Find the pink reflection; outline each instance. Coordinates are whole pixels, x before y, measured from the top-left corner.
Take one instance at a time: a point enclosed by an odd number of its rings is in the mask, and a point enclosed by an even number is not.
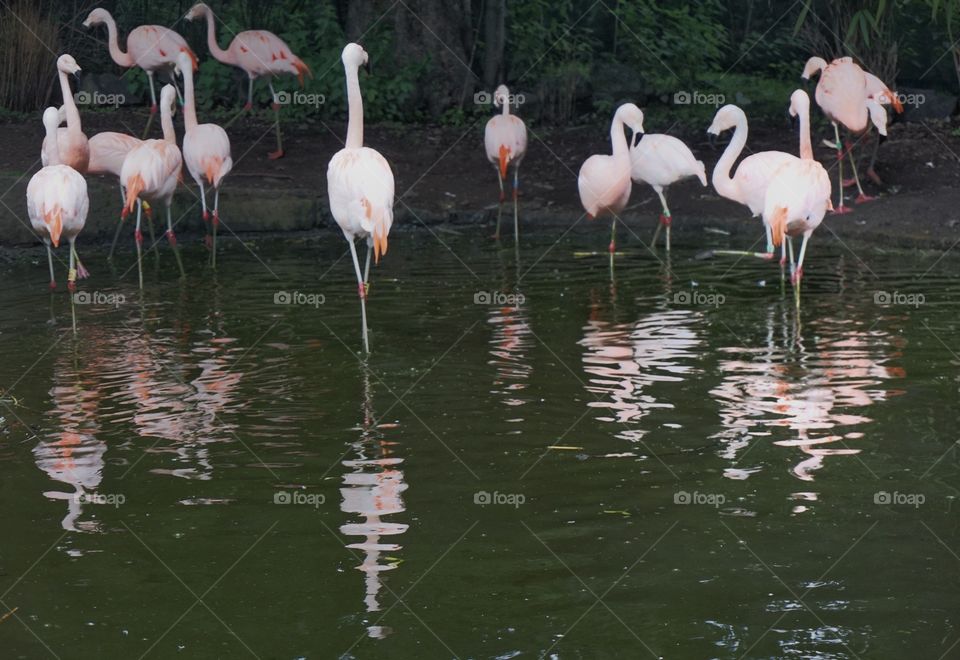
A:
[[[520,406],[528,402],[520,393],[527,389],[532,371],[532,366],[529,360],[529,352],[533,344],[533,339],[526,310],[521,304],[513,306],[491,306],[487,322],[493,327],[490,350],[491,358],[488,363],[496,368],[492,392],[502,396],[504,404],[508,406]]]

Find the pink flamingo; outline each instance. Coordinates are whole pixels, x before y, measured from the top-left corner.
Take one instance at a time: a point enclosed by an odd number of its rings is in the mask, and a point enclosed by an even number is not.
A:
[[[207,23],[207,35],[208,47],[212,56],[222,63],[243,69],[248,77],[248,99],[244,109],[249,111],[252,107],[254,80],[260,77],[282,75],[296,75],[302,88],[305,74],[313,77],[310,69],[300,58],[293,54],[288,45],[274,33],[264,30],[252,30],[244,31],[236,35],[226,50],[220,48],[216,38],[215,17],[213,11],[204,3],[197,3],[188,12],[185,17],[189,21],[205,16]],[[270,160],[280,158],[284,156],[279,120],[279,103],[271,81],[269,85],[273,101],[272,108],[275,115],[277,139],[277,150],[268,154]]]
[[[527,149],[527,132],[524,122],[518,116],[510,114],[509,103],[510,96],[508,88],[501,84],[495,91],[493,99],[494,106],[502,107],[502,113],[491,118],[485,126],[484,142],[487,159],[492,163],[497,171],[500,193],[496,231],[494,237],[499,239],[502,204],[505,198],[503,181],[507,179],[509,167],[513,166],[513,189],[515,238],[518,238],[518,213],[517,209],[518,191],[518,169]]]
[[[902,112],[903,108],[896,94],[890,90],[875,76],[868,74],[849,57],[836,58],[828,65],[822,57],[811,57],[804,67],[802,78],[809,79],[812,75],[821,74],[815,92],[816,101],[834,126],[835,141],[833,145],[837,151],[839,190],[839,203],[834,213],[848,213],[851,209],[844,204],[843,158],[845,150],[839,134],[839,124],[843,124],[849,132],[859,135],[868,130],[870,122],[876,126],[881,136],[886,136],[887,116],[883,107],[884,101],[893,105],[897,112]],[[848,141],[846,148],[859,194],[855,201],[861,203],[873,200],[863,190],[852,153],[853,146]]]
[[[124,220],[137,204],[137,217],[135,235],[140,288],[143,288],[141,215],[142,199],[164,204],[166,210],[167,226],[166,236],[175,254],[183,276],[183,267],[176,249],[176,240],[172,225],[171,208],[174,193],[181,177],[182,157],[177,145],[172,116],[176,102],[176,91],[172,85],[165,85],[161,91],[161,122],[164,138],[147,140],[131,151],[124,160],[120,178],[126,190],[126,198],[122,216]]]
[[[197,58],[182,36],[168,28],[156,25],[143,25],[132,30],[127,37],[127,52],[120,49],[116,22],[108,11],[99,7],[90,12],[83,25],[88,28],[94,25],[106,24],[108,32],[108,46],[111,57],[117,65],[127,68],[138,66],[146,72],[149,82],[151,97],[151,118],[158,110],[154,84],[154,73],[160,70],[169,70],[175,67],[180,53],[188,54],[195,71],[197,64]],[[147,131],[150,125],[148,121]]]
[[[82,70],[71,55],[63,54],[57,60],[57,65],[59,81],[63,98],[62,114],[67,124],[67,128],[57,129],[57,137],[55,141],[58,145],[59,151],[58,162],[68,166],[84,175],[88,171],[90,155],[88,140],[82,130],[80,117],[67,76],[71,74],[77,74]],[[48,159],[48,141],[52,139],[48,136],[44,138],[41,154],[41,161],[43,166],[54,163]],[[62,121],[60,111],[58,111],[58,125]]]
[[[620,106],[615,112],[610,131],[612,155],[592,155],[581,166],[578,177],[578,189],[581,202],[586,211],[588,218],[593,219],[608,213],[612,218],[611,240],[609,247],[611,262],[615,251],[615,232],[618,215],[623,211],[631,193],[631,167],[629,147],[624,134],[624,125],[629,126],[635,136],[643,133],[643,112],[633,103],[627,103]]]
[[[32,177],[27,186],[27,207],[32,226],[46,245],[50,275],[50,290],[56,289],[51,244],[58,248],[61,238],[66,238],[70,245],[68,280],[68,289],[74,292],[76,278],[85,278],[89,274],[80,261],[75,248],[75,239],[84,226],[89,206],[86,181],[75,169],[60,162],[59,131],[59,119],[57,107],[48,107],[43,114],[43,122],[46,132],[44,151],[46,165]]]
[[[707,182],[704,163],[696,159],[691,151],[680,139],[664,134],[647,134],[642,136],[640,142],[630,149],[631,168],[631,176],[634,183],[648,183],[659,196],[662,206],[662,212],[651,245],[655,247],[661,228],[666,227],[666,250],[670,252],[670,233],[672,217],[663,190],[673,183],[691,176],[696,176],[706,188]]]
[[[800,299],[800,284],[803,272],[803,263],[809,238],[822,221],[825,214],[832,206],[830,199],[832,193],[829,177],[824,167],[813,158],[809,124],[809,96],[802,90],[796,90],[791,97],[790,114],[800,118],[800,159],[788,162],[780,166],[774,175],[766,191],[763,215],[765,225],[771,227],[774,246],[781,246],[786,239],[790,259],[791,281],[794,286],[797,305]],[[798,259],[794,265],[792,237],[803,234],[803,239]]]
[[[205,183],[214,188],[214,201],[211,225],[212,229],[211,253],[212,265],[216,269],[216,238],[219,221],[219,200],[220,186],[233,167],[230,141],[224,129],[218,125],[210,123],[198,124],[195,107],[193,76],[190,59],[184,52],[178,56],[178,68],[183,76],[184,84],[184,106],[183,110],[185,130],[183,141],[183,158],[190,173],[200,188],[203,220],[211,219],[207,209]]]
[[[328,193],[331,212],[349,244],[357,278],[361,309],[364,351],[369,352],[368,332],[365,305],[367,295],[371,252],[377,262],[388,250],[388,235],[393,222],[394,176],[387,160],[376,150],[363,146],[363,107],[358,73],[359,67],[368,64],[368,53],[358,44],[350,43],[343,50],[341,57],[345,71],[349,111],[346,145],[331,158],[327,171]],[[368,248],[364,270],[361,274],[355,243],[356,238],[366,238]]]
[[[712,176],[712,185],[721,196],[747,206],[754,217],[761,215],[764,209],[767,188],[775,172],[785,163],[797,160],[796,156],[782,151],[766,151],[752,154],[741,161],[734,175],[730,175],[731,168],[745,147],[748,134],[748,125],[745,113],[736,105],[729,104],[720,108],[707,132],[713,135],[719,135],[730,128],[734,128],[734,135],[714,169]],[[765,253],[737,251],[715,251],[714,254],[728,254],[754,256],[770,260],[774,258],[774,247],[771,227],[764,221],[767,244]]]
[[[122,166],[127,155],[134,149],[141,145],[143,141],[128,134],[116,132],[101,132],[89,138],[90,158],[87,174],[106,174],[116,176],[119,182],[122,208],[125,204],[126,195],[121,177]],[[122,226],[123,215],[117,226],[109,254],[108,259],[112,260],[115,248]],[[150,208],[148,204],[144,207],[144,211],[150,219]]]

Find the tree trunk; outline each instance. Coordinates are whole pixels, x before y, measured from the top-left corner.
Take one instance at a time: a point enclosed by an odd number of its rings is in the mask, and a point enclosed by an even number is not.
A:
[[[493,90],[504,78],[504,70],[503,63],[505,39],[505,19],[506,11],[505,0],[486,0],[484,15],[484,57],[483,80],[484,87],[489,90]]]

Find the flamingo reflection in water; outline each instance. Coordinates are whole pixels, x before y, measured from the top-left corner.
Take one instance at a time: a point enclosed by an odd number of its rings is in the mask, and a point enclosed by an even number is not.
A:
[[[583,361],[588,380],[587,389],[596,398],[587,405],[602,411],[597,420],[622,424],[624,430],[617,434],[619,438],[632,442],[640,442],[650,429],[640,428],[639,421],[656,409],[673,409],[673,404],[655,395],[652,388],[661,383],[680,383],[700,371],[696,366],[702,341],[695,328],[703,321],[702,312],[693,310],[661,308],[631,323],[624,323],[602,320],[601,305],[594,299],[589,320],[583,329],[584,335],[579,344],[585,347]]]
[[[341,510],[348,514],[357,514],[362,517],[362,521],[346,523],[339,528],[343,535],[362,537],[362,541],[346,544],[348,549],[362,551],[362,563],[355,568],[365,573],[365,604],[367,613],[381,611],[379,596],[382,585],[381,573],[393,570],[399,566],[400,559],[384,553],[394,553],[402,549],[401,544],[381,542],[381,537],[399,536],[407,530],[408,524],[384,521],[382,517],[404,512],[405,508],[401,495],[407,488],[400,466],[404,459],[393,455],[394,443],[385,439],[374,421],[372,395],[368,374],[364,373],[363,423],[360,428],[361,438],[352,444],[353,458],[341,462],[348,471],[343,476]],[[370,638],[383,638],[392,632],[389,628],[373,624],[366,629]]]
[[[725,443],[720,456],[736,464],[725,471],[725,477],[743,480],[762,468],[737,465],[757,438],[782,436],[776,429],[788,428],[792,437],[772,441],[778,446],[799,448],[805,456],[790,470],[801,481],[813,481],[816,471],[822,468],[826,457],[858,455],[862,450],[846,443],[863,437],[862,427],[874,420],[850,410],[868,407],[899,393],[896,389],[881,388],[883,381],[905,378],[904,369],[888,364],[899,357],[903,339],[876,328],[864,329],[855,321],[824,317],[812,323],[816,338],[812,350],[796,330],[793,320],[776,318],[777,312],[771,307],[766,319],[767,331],[766,344],[762,349],[728,348],[721,351],[730,357],[718,363],[724,379],[710,394],[721,406],[720,416],[724,429],[714,436]],[[813,493],[797,493],[797,499],[816,500]]]
[[[487,363],[496,369],[492,393],[503,396],[503,403],[508,406],[520,406],[530,401],[520,394],[529,387],[529,381],[533,368],[529,360],[529,354],[534,342],[527,311],[523,304],[518,299],[514,305],[491,305],[487,321],[493,329],[490,341],[490,358]]]

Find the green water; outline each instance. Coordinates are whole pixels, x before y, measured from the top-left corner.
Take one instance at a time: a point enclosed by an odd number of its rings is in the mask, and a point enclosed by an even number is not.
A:
[[[259,240],[249,248],[225,240],[216,275],[205,268],[203,247],[186,247],[187,281],[181,282],[164,244],[159,267],[148,254],[142,295],[129,248],[112,273],[97,249],[82,252],[95,275],[80,286],[107,303],[72,306],[65,293],[47,294],[45,258],[3,268],[0,314],[0,487],[4,529],[0,539],[0,613],[0,658],[30,658],[611,657],[960,657],[960,512],[956,503],[959,353],[957,255],[852,252],[822,230],[811,245],[801,313],[780,290],[778,266],[757,261],[697,260],[679,235],[670,264],[659,263],[627,235],[612,281],[607,256],[575,257],[577,250],[604,250],[608,232],[594,225],[565,235],[552,230],[528,233],[517,255],[509,235],[499,251],[484,230],[395,232],[386,259],[373,272],[369,303],[372,355],[361,358],[359,311],[349,252],[333,231],[307,241]],[[274,303],[280,291],[297,292],[316,305]],[[481,292],[523,296],[485,304]],[[899,293],[893,305],[877,305],[879,292]],[[923,294],[922,305],[909,306],[907,294]]]

